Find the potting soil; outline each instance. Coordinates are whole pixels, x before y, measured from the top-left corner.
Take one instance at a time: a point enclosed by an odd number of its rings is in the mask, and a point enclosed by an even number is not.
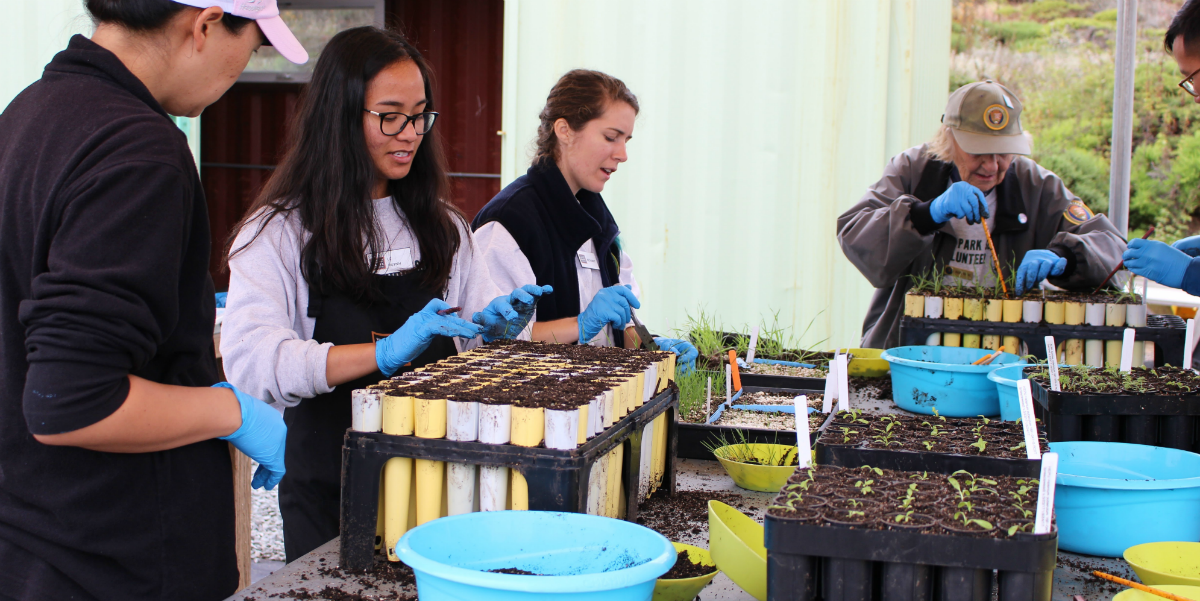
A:
[[[661,579],[684,579],[702,576],[713,573],[718,569],[714,566],[708,566],[698,563],[693,563],[690,558],[687,550],[679,551],[674,565],[667,573],[659,577]]]
[[[1059,368],[1060,387],[1063,392],[1138,395],[1171,395],[1175,396],[1200,394],[1200,375],[1190,370],[1169,366],[1155,368],[1133,367],[1129,373],[1120,372],[1116,367],[1102,367],[1073,366]],[[1025,373],[1048,390],[1050,385],[1048,368],[1044,366],[1032,366],[1025,369]]]
[[[818,441],[828,445],[852,445],[859,448],[959,454],[971,456],[1019,459],[1026,459],[1023,429],[1019,423],[995,420],[948,418],[941,416],[914,416],[901,414],[877,415],[854,411],[838,413]],[[1048,444],[1043,437],[1040,441],[1043,452],[1049,452]]]

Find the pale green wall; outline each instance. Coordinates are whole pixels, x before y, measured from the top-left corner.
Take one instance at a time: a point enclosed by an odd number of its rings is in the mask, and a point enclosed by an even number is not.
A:
[[[505,185],[527,168],[539,111],[552,84],[567,70],[580,67],[602,70],[623,79],[639,98],[641,109],[628,157],[603,194],[618,220],[644,292],[643,320],[660,332],[682,324],[685,315],[703,305],[732,326],[756,322],[760,315],[779,310],[781,322],[802,327],[817,316],[806,343],[829,337],[827,345],[856,346],[872,288],[845,258],[836,242],[836,220],[879,176],[888,158],[934,133],[947,97],[951,21],[951,0],[763,0],[755,2],[704,0],[610,0],[603,2],[555,0],[506,0],[502,172]]]
[[[30,84],[40,78],[44,67],[56,53],[64,49],[71,35],[78,33],[89,35],[93,28],[84,8],[82,0],[38,0],[32,1],[0,0],[6,18],[4,35],[0,35],[0,54],[4,65],[0,72],[0,111],[22,90]]]

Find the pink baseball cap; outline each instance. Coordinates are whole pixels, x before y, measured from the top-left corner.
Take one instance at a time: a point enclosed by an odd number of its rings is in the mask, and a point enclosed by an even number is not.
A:
[[[280,17],[276,0],[172,0],[178,3],[203,9],[215,6],[232,15],[254,20],[271,45],[288,60],[296,64],[305,64],[309,57],[308,53]]]

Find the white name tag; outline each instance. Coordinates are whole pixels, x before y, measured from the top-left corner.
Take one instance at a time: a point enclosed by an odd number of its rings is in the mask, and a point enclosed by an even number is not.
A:
[[[600,266],[596,254],[588,251],[578,251],[577,255],[581,266],[588,269],[599,270]]]
[[[381,275],[385,275],[397,273],[403,271],[411,270],[414,266],[411,250],[410,248],[402,248],[381,253],[381,264],[379,268],[375,273]]]

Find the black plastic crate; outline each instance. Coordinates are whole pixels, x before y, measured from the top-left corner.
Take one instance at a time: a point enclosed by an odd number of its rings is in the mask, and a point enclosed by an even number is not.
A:
[[[706,442],[715,443],[721,436],[727,441],[740,440],[740,435],[735,436],[735,430],[745,435],[747,442],[754,443],[780,444],[792,446],[798,444],[795,430],[775,430],[760,428],[744,428],[677,422],[676,427],[678,439],[676,450],[676,457],[686,459],[717,460],[705,445]],[[767,387],[746,385],[743,379],[743,394],[757,392],[766,392],[790,395],[823,394],[823,390],[801,389],[790,387]],[[810,432],[810,442],[815,443],[819,433],[815,429]]]
[[[1059,343],[1069,339],[1112,340],[1122,340],[1126,327],[1078,325],[1062,325],[1045,323],[1021,323],[923,318],[903,316],[900,325],[900,346],[924,345],[930,334],[945,333],[1014,336],[1022,340],[1030,353],[1040,360],[1045,361],[1045,336],[1054,336]],[[1167,363],[1178,366],[1182,364],[1186,334],[1186,324],[1180,317],[1172,315],[1147,315],[1147,326],[1135,328],[1137,341],[1152,342],[1156,345],[1156,364]]]
[[[767,597],[769,601],[990,601],[994,584],[998,587],[999,601],[1050,601],[1057,550],[1057,534],[1037,535],[1019,533],[1006,539],[815,525],[767,514],[765,522],[765,545],[767,549]]]
[[[1036,380],[1030,380],[1037,417],[1045,422],[1049,441],[1081,441],[1121,442],[1166,447],[1200,453],[1200,395],[1143,395],[1083,394],[1051,391]]]
[[[381,476],[385,462],[393,456],[511,468],[521,472],[528,483],[530,510],[587,513],[588,476],[594,462],[620,445],[625,445],[622,470],[626,499],[626,520],[636,521],[637,515],[641,460],[641,443],[644,427],[660,415],[667,413],[667,450],[662,486],[672,495],[676,488],[675,450],[678,432],[675,419],[678,409],[678,389],[673,382],[666,389],[595,437],[571,451],[435,439],[347,430],[343,444],[340,523],[340,556],[342,569],[367,570],[373,566]]]

